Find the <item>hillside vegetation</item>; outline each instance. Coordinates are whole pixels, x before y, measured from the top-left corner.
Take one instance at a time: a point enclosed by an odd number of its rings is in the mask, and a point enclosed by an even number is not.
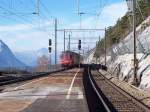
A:
[[[106,33],[106,38],[107,48],[109,48],[113,45],[120,42],[120,40],[124,39],[132,30],[132,15],[128,12],[127,11],[126,15],[119,19],[118,20],[114,26],[111,26],[107,28]],[[143,18],[144,20],[149,16],[150,16],[150,0],[138,0],[138,4],[140,5],[137,5],[136,14],[136,23],[137,21],[136,26],[137,26],[143,22]],[[99,55],[104,53],[104,39],[105,38],[101,39],[98,43],[96,47],[95,57],[97,57],[101,56]],[[144,24],[143,27],[143,28],[148,26],[148,24]],[[140,7],[141,10],[139,10],[138,6],[139,7]],[[141,15],[142,12],[143,17]],[[140,12],[141,11],[141,14]]]

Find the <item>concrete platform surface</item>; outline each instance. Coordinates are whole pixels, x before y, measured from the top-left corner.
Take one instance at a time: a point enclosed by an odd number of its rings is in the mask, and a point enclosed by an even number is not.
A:
[[[82,70],[78,69],[73,69],[66,71],[57,73],[49,75],[50,76],[39,78],[40,79],[35,79],[31,81],[27,81],[26,83],[16,85],[16,86],[6,88],[2,91],[0,93],[0,112],[88,112],[88,109],[86,99],[85,99],[82,81]]]

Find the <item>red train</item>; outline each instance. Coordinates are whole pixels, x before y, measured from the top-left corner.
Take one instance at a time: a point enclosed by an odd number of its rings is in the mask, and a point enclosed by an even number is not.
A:
[[[70,51],[65,51],[64,53],[63,51],[60,57],[60,64],[64,67],[71,67],[79,65],[81,60],[82,60],[81,54],[80,56],[78,53],[77,53]]]

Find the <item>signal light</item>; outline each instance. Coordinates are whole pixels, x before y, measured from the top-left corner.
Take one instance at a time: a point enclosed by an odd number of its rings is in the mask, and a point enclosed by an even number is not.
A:
[[[79,40],[78,45],[78,49],[81,50],[81,40]]]
[[[49,40],[49,46],[53,45],[52,44],[52,40],[50,38]]]
[[[79,44],[81,45],[81,40],[79,40]]]
[[[52,41],[53,40],[49,39],[49,46],[48,49],[50,54],[52,50],[51,45],[52,47]]]
[[[52,50],[52,48],[51,47],[48,48],[49,52],[50,54]]]
[[[78,45],[78,49],[81,50],[81,45]]]

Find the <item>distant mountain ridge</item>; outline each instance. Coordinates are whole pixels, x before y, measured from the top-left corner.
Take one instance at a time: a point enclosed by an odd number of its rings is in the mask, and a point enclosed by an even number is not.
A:
[[[36,51],[27,51],[19,52],[15,52],[15,56],[20,60],[26,64],[26,65],[30,66],[34,67],[32,66],[37,66],[37,62],[38,58],[44,55],[49,58],[50,58],[50,54],[51,56],[51,64],[54,64],[54,58],[55,56],[53,51],[51,54],[49,53],[47,48],[42,48]],[[58,54],[60,54],[59,52]]]
[[[19,60],[17,59],[13,53],[5,43],[1,40],[0,41],[0,69],[7,68],[21,68],[27,66]]]

